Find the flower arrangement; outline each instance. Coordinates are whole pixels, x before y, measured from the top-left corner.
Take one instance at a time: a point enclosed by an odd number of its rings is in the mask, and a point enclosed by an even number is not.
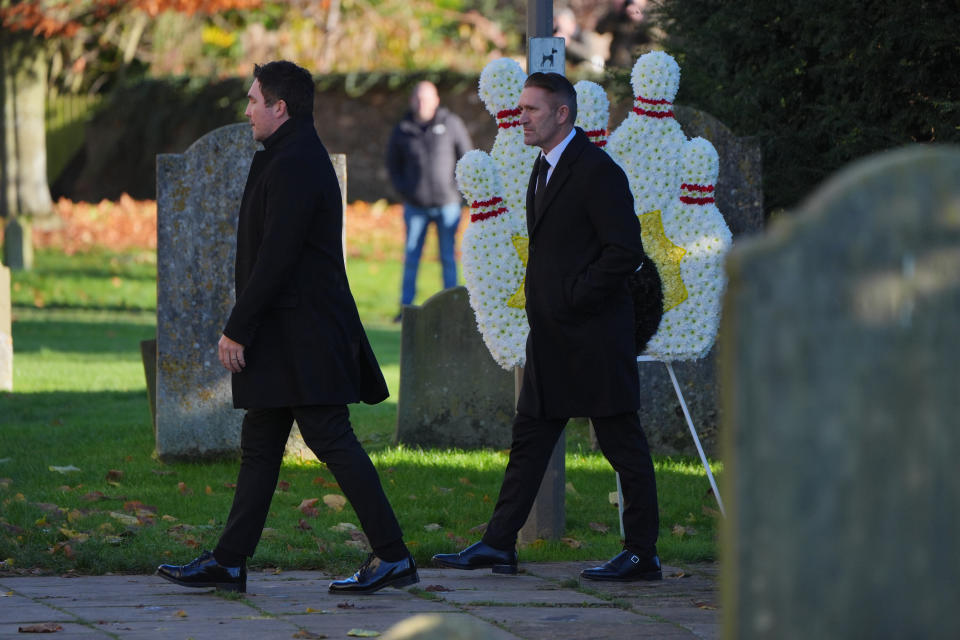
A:
[[[500,194],[511,213],[525,222],[525,204],[526,190],[532,165],[539,149],[524,144],[522,129],[519,125],[520,112],[518,105],[526,75],[515,59],[501,58],[491,62],[481,71],[478,94],[486,109],[497,119],[498,131],[490,153],[499,173],[502,190]]]
[[[632,69],[631,82],[635,98],[634,108],[610,136],[608,151],[624,170],[628,177],[635,202],[635,211],[639,215],[656,210],[663,210],[673,198],[679,186],[677,175],[676,157],[686,138],[673,116],[672,103],[679,87],[680,68],[672,57],[660,50],[640,56]]]
[[[713,344],[719,322],[720,301],[726,284],[722,261],[731,244],[731,235],[712,197],[720,163],[712,144],[700,137],[688,142],[672,113],[672,102],[679,87],[680,70],[673,58],[662,52],[652,52],[638,58],[630,80],[636,97],[633,110],[607,140],[609,101],[601,86],[584,80],[576,84],[578,107],[577,125],[585,130],[593,143],[606,149],[627,174],[640,221],[644,248],[655,264],[663,288],[663,318],[643,353],[663,359],[696,359],[704,356]],[[458,187],[472,207],[471,221],[463,236],[463,272],[480,332],[494,359],[503,367],[523,366],[528,325],[524,310],[523,282],[527,256],[525,194],[537,148],[524,145],[517,106],[525,77],[518,63],[507,58],[489,63],[480,76],[479,96],[498,123],[498,132],[490,154],[472,150],[459,161],[456,172]]]
[[[582,80],[573,85],[577,95],[577,112],[576,126],[582,128],[590,140],[597,146],[603,148],[607,143],[608,132],[606,128],[609,120],[609,100],[603,88],[594,82]]]
[[[456,167],[456,179],[459,188],[471,206],[471,221],[464,233],[462,241],[462,264],[471,305],[484,341],[495,361],[501,366],[508,369],[524,362],[526,337],[529,329],[525,313],[523,286],[526,263],[526,225],[519,225],[516,217],[512,216],[502,197],[496,195],[502,192],[497,168],[491,156],[479,150],[472,150],[462,157]]]
[[[663,283],[664,313],[658,330],[648,343],[645,353],[662,359],[684,360],[701,358],[710,350],[718,330],[722,296],[726,283],[723,260],[732,243],[731,233],[716,205],[713,195],[719,168],[718,155],[712,143],[698,136],[682,145],[679,163],[682,185],[673,201],[662,214],[662,225],[665,236],[683,252],[674,252],[679,270],[679,278],[667,278],[664,269],[659,269]],[[668,308],[667,299],[680,302]]]

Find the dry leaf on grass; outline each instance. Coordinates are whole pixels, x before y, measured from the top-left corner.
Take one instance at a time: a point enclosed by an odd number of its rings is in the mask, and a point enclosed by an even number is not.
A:
[[[588,525],[590,529],[591,529],[600,533],[606,534],[609,530],[609,526],[605,524],[594,522],[590,522]]]
[[[560,540],[569,547],[574,549],[581,548],[583,545],[582,541],[577,540],[571,537],[562,537]]]
[[[319,502],[319,498],[309,498],[303,500],[297,508],[300,511],[305,515],[312,517],[315,517],[319,515],[319,511],[316,509],[315,505]]]
[[[59,624],[51,622],[18,627],[18,632],[23,633],[54,633],[62,630],[64,628]]]
[[[336,511],[341,511],[347,503],[346,499],[344,496],[336,494],[327,494],[323,496],[323,502],[330,508]]]
[[[60,466],[51,465],[47,468],[51,471],[60,472],[58,473],[64,474],[72,472],[78,472],[82,470],[75,466],[71,464],[72,465]]]

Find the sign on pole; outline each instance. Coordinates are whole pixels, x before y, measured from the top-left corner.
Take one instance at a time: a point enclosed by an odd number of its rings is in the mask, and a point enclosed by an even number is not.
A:
[[[539,72],[548,73],[558,73],[564,76],[565,70],[565,39],[558,37],[540,37],[529,39],[528,69],[529,73]]]

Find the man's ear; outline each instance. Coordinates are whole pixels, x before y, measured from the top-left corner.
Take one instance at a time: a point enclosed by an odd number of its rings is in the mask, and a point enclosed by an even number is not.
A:
[[[556,112],[557,116],[558,124],[566,123],[569,119],[570,115],[570,111],[569,107],[565,104],[560,104],[557,108]]]
[[[286,102],[282,99],[278,99],[273,106],[275,113],[276,117],[282,117],[288,114]]]

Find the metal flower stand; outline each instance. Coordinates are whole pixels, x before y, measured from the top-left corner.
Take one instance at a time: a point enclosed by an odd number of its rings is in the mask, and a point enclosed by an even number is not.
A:
[[[662,362],[666,367],[696,447],[721,513],[725,518],[725,512],[721,496],[708,461],[695,428],[672,365],[671,361],[663,360],[649,356],[637,356],[637,362]],[[623,523],[623,497],[619,474],[616,474],[621,535],[624,536]]]

